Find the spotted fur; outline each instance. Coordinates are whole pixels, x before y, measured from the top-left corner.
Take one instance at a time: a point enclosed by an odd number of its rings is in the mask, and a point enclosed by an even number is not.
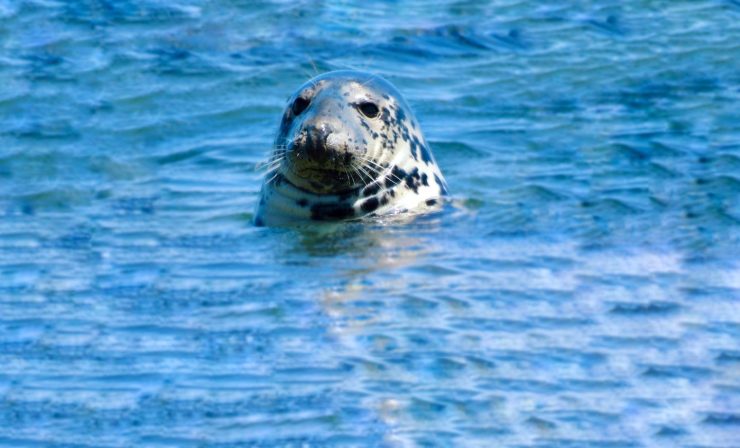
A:
[[[400,94],[390,83],[374,75],[353,71],[336,71],[321,75],[307,82],[291,97],[283,115],[263,186],[255,220],[257,225],[293,225],[311,221],[332,221],[358,219],[367,216],[430,210],[438,206],[448,190],[445,181],[410,109]]]

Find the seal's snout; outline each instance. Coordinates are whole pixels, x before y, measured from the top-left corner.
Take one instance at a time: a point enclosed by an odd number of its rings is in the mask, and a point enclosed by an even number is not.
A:
[[[308,158],[316,162],[326,162],[331,156],[332,149],[329,143],[330,137],[334,132],[334,128],[329,123],[318,123],[313,125],[308,126],[305,131],[306,137],[305,151]]]
[[[302,160],[310,164],[332,169],[338,168],[346,164],[351,158],[346,133],[341,127],[328,120],[314,120],[304,123],[291,147],[296,151],[297,160]]]

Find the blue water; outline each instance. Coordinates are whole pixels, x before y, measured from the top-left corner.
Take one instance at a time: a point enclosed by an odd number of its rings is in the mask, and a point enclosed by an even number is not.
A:
[[[354,2],[185,0],[0,0],[0,445],[11,447],[451,446],[498,447],[739,447],[740,435],[740,3],[734,0],[668,0],[529,2],[523,0]],[[255,228],[251,223],[263,173],[254,167],[267,158],[285,100],[305,80],[328,69],[365,69],[386,77],[402,91],[415,111],[450,186],[454,198],[447,210],[405,224],[374,222],[302,230]]]

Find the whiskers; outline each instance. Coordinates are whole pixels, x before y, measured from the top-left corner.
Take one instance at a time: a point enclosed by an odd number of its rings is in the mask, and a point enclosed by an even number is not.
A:
[[[401,183],[405,180],[393,172],[391,168],[382,166],[376,162],[368,159],[364,162],[368,163],[368,167],[372,170],[374,175],[379,179],[385,177],[389,177],[395,184]]]
[[[343,184],[348,188],[361,190],[376,181],[380,183],[387,179],[396,184],[402,183],[404,179],[395,174],[391,168],[383,166],[374,160],[365,156],[355,155],[353,164],[342,167],[336,167],[335,172],[338,177],[338,185]],[[285,145],[278,145],[274,150],[269,160],[257,164],[256,169],[265,173],[265,184],[270,184],[282,174],[286,174],[286,170],[293,170],[289,164],[289,152]],[[298,174],[305,169],[310,173],[311,168],[299,168]]]
[[[255,167],[256,170],[260,171],[264,170],[266,179],[265,183],[269,184],[279,175],[284,161],[287,157],[288,151],[285,145],[277,145],[269,160],[258,163]]]
[[[395,184],[401,183],[404,180],[394,173],[388,168],[383,166],[371,159],[366,157],[357,158],[362,164],[353,166],[353,172],[357,174],[361,182],[360,188],[363,188],[377,180],[379,181],[387,177],[393,180]]]

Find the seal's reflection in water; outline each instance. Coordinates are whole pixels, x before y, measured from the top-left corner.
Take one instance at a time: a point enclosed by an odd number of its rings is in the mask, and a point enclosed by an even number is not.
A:
[[[335,344],[332,348],[341,362],[348,362],[354,367],[342,383],[350,385],[350,389],[342,392],[361,397],[357,403],[387,428],[385,441],[393,444],[400,441],[389,437],[405,405],[391,389],[410,379],[387,359],[396,343],[398,329],[415,325],[402,311],[413,300],[414,287],[409,281],[410,270],[420,265],[428,265],[432,256],[440,252],[439,239],[435,237],[442,225],[438,213],[412,220],[408,218],[339,225],[303,228],[296,231],[298,236],[291,251],[293,256],[299,253],[307,255],[304,260],[322,265],[326,275],[324,284],[311,291],[327,319],[327,332]],[[385,389],[387,385],[392,385],[388,392],[378,393],[378,389]]]

